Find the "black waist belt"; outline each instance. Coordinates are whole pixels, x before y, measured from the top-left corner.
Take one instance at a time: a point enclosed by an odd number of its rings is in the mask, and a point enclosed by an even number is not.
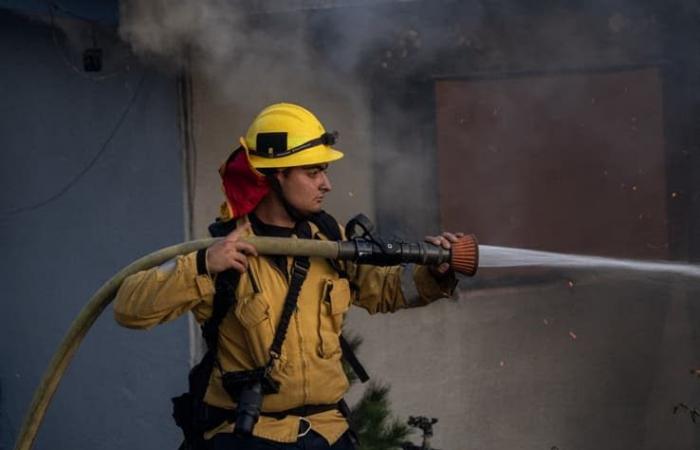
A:
[[[288,416],[294,416],[307,417],[324,412],[332,410],[340,410],[339,403],[334,404],[306,405],[277,412],[267,412],[263,411],[259,414],[263,416],[270,417],[280,420]]]
[[[333,403],[335,404],[306,405],[277,412],[269,412],[261,411],[261,416],[271,417],[280,420],[288,416],[295,416],[306,417],[332,410],[339,410],[345,416],[344,407],[339,403]],[[204,410],[204,417],[211,425],[209,426],[215,426],[226,420],[230,421],[234,421],[236,417],[236,411],[217,407],[209,405],[205,405]]]

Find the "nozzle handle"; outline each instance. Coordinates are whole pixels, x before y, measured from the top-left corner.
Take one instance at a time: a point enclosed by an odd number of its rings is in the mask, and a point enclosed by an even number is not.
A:
[[[372,241],[360,238],[339,242],[338,259],[350,260],[357,263],[384,266],[398,265],[404,263],[412,263],[424,265],[438,265],[444,263],[450,263],[457,272],[470,276],[475,274],[478,264],[478,245],[473,235],[467,235],[454,243],[451,250],[425,242],[416,242],[412,243],[387,241],[383,242]]]
[[[361,264],[369,264],[383,266],[390,266],[405,263],[414,263],[426,265],[432,265],[450,261],[450,251],[441,247],[427,243],[383,242],[372,242],[365,239],[356,239],[339,243],[339,259],[348,259]]]

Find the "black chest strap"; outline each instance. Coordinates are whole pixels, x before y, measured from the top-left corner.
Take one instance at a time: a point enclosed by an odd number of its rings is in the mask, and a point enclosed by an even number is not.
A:
[[[297,306],[299,296],[303,283],[306,278],[310,265],[309,257],[294,257],[289,287],[285,300],[282,313],[275,334],[273,341],[270,347],[269,352],[271,359],[269,365],[271,365],[274,359],[279,359],[281,353],[281,349],[284,342],[291,318]]]
[[[283,345],[291,318],[297,306],[300,291],[308,273],[310,262],[308,257],[296,256],[293,261],[288,290],[285,299],[282,312],[269,352],[271,358],[267,367],[271,367],[274,361],[272,361],[280,358],[282,345]],[[308,222],[298,222],[295,227],[294,232],[298,238],[310,238],[311,232]]]

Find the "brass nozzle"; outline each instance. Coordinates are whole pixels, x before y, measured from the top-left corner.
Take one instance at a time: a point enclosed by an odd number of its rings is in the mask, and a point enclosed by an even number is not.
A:
[[[451,248],[451,265],[454,270],[462,274],[469,276],[473,276],[477,272],[479,255],[478,248],[478,243],[475,235],[471,234],[461,238],[456,242],[452,243]]]

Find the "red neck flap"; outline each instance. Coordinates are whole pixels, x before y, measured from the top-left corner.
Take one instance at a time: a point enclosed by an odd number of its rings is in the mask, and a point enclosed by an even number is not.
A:
[[[230,219],[235,219],[245,215],[253,211],[270,190],[266,177],[252,167],[249,161],[245,150],[239,147],[227,161],[219,170],[222,180],[223,188],[232,217]]]

